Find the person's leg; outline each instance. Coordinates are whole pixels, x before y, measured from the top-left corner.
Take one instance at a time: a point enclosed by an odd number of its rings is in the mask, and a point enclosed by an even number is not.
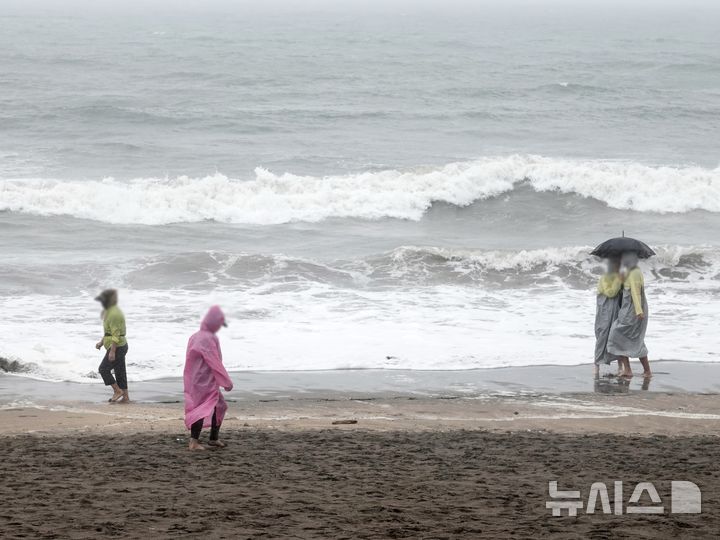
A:
[[[649,360],[647,356],[639,358],[644,370],[643,376],[646,378],[650,378],[652,375],[651,370],[649,364]]]
[[[634,377],[630,366],[629,357],[620,357],[619,362],[623,365],[619,376],[626,377]]]
[[[189,445],[189,450],[205,450],[205,448],[199,441],[200,436],[204,422],[202,418],[197,421],[191,425],[191,437]]]
[[[626,377],[630,378],[634,376],[631,366],[630,359],[631,358],[627,357],[625,359],[625,365]]]
[[[618,369],[617,373],[617,377],[621,377],[623,376],[625,367],[624,366],[623,357],[617,357]]]
[[[219,435],[220,425],[217,423],[216,408],[213,413],[212,420],[210,436],[210,445],[217,447],[226,447],[225,443],[219,440]]]
[[[117,384],[122,393],[122,397],[118,402],[127,403],[130,401],[128,391],[126,368],[126,356],[128,349],[127,343],[125,346],[116,349],[116,358],[112,365],[117,380]]]
[[[113,397],[108,400],[111,402],[115,402],[123,396],[123,393],[112,374],[112,364],[109,360],[109,352],[106,353],[98,369],[98,371],[102,378],[105,385],[113,388],[114,393]]]

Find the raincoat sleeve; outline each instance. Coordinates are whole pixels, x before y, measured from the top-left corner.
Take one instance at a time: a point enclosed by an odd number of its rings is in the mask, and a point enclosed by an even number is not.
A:
[[[642,274],[639,269],[635,269],[630,272],[626,280],[626,285],[630,290],[634,309],[636,315],[643,314],[642,299],[642,289],[644,285],[644,280]]]
[[[617,296],[622,287],[622,282],[617,274],[606,274],[600,278],[597,288],[597,292],[609,298],[613,298]]]
[[[231,391],[233,384],[223,364],[218,342],[214,342],[203,354],[204,359],[206,363],[211,369],[218,385]]]

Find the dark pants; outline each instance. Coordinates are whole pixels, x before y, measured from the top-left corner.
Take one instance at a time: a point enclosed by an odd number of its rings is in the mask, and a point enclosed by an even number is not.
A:
[[[125,359],[128,349],[128,344],[116,348],[115,360],[110,363],[109,356],[109,349],[106,353],[98,369],[106,386],[110,386],[117,383],[118,387],[123,390],[127,390],[127,383]],[[115,373],[115,378],[112,373],[113,369]]]
[[[210,441],[217,441],[219,436],[219,431],[220,427],[217,423],[216,410],[214,410],[211,422]],[[194,439],[199,439],[204,423],[204,419],[200,419],[191,425],[191,437]]]

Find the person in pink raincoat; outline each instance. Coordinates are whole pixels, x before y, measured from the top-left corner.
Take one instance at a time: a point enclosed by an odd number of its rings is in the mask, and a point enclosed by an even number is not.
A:
[[[212,306],[204,318],[199,331],[191,336],[188,342],[184,375],[185,421],[186,428],[191,430],[189,450],[206,450],[199,440],[203,427],[211,426],[209,445],[219,447],[226,446],[219,439],[219,430],[227,409],[227,405],[220,391],[221,387],[228,391],[232,390],[233,384],[222,362],[222,354],[216,333],[223,326],[227,326],[223,312],[218,306]]]

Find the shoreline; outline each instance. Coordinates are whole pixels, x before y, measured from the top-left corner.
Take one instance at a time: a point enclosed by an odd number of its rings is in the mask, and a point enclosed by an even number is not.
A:
[[[720,364],[660,361],[653,363],[656,375],[649,381],[638,376],[629,381],[592,375],[592,364],[572,367],[546,366],[459,371],[351,370],[305,372],[234,372],[235,390],[224,394],[230,406],[224,429],[263,429],[296,431],[322,429],[401,431],[487,430],[494,431],[547,430],[564,433],[608,433],[638,435],[720,435]],[[178,378],[129,384],[133,404],[108,404],[109,391],[101,384],[41,381],[20,376],[0,375],[0,418],[8,434],[122,433],[154,430],[184,437],[182,380]],[[332,421],[353,420],[356,424],[334,426]]]
[[[557,395],[578,393],[623,394],[646,392],[701,394],[720,394],[720,363],[671,360],[651,361],[654,375],[649,381],[638,375],[624,383],[615,378],[602,377],[596,381],[592,374],[593,364],[570,366],[547,365],[461,370],[351,369],[307,371],[230,371],[236,389],[226,395],[227,401],[244,401],[250,399],[334,398],[404,396],[429,397],[548,394]],[[104,401],[107,391],[100,380],[90,382],[48,381],[24,375],[0,372],[0,406],[19,400],[47,402],[69,401],[95,403]],[[153,403],[170,403],[183,401],[182,377],[174,377],[128,383],[134,401]]]

